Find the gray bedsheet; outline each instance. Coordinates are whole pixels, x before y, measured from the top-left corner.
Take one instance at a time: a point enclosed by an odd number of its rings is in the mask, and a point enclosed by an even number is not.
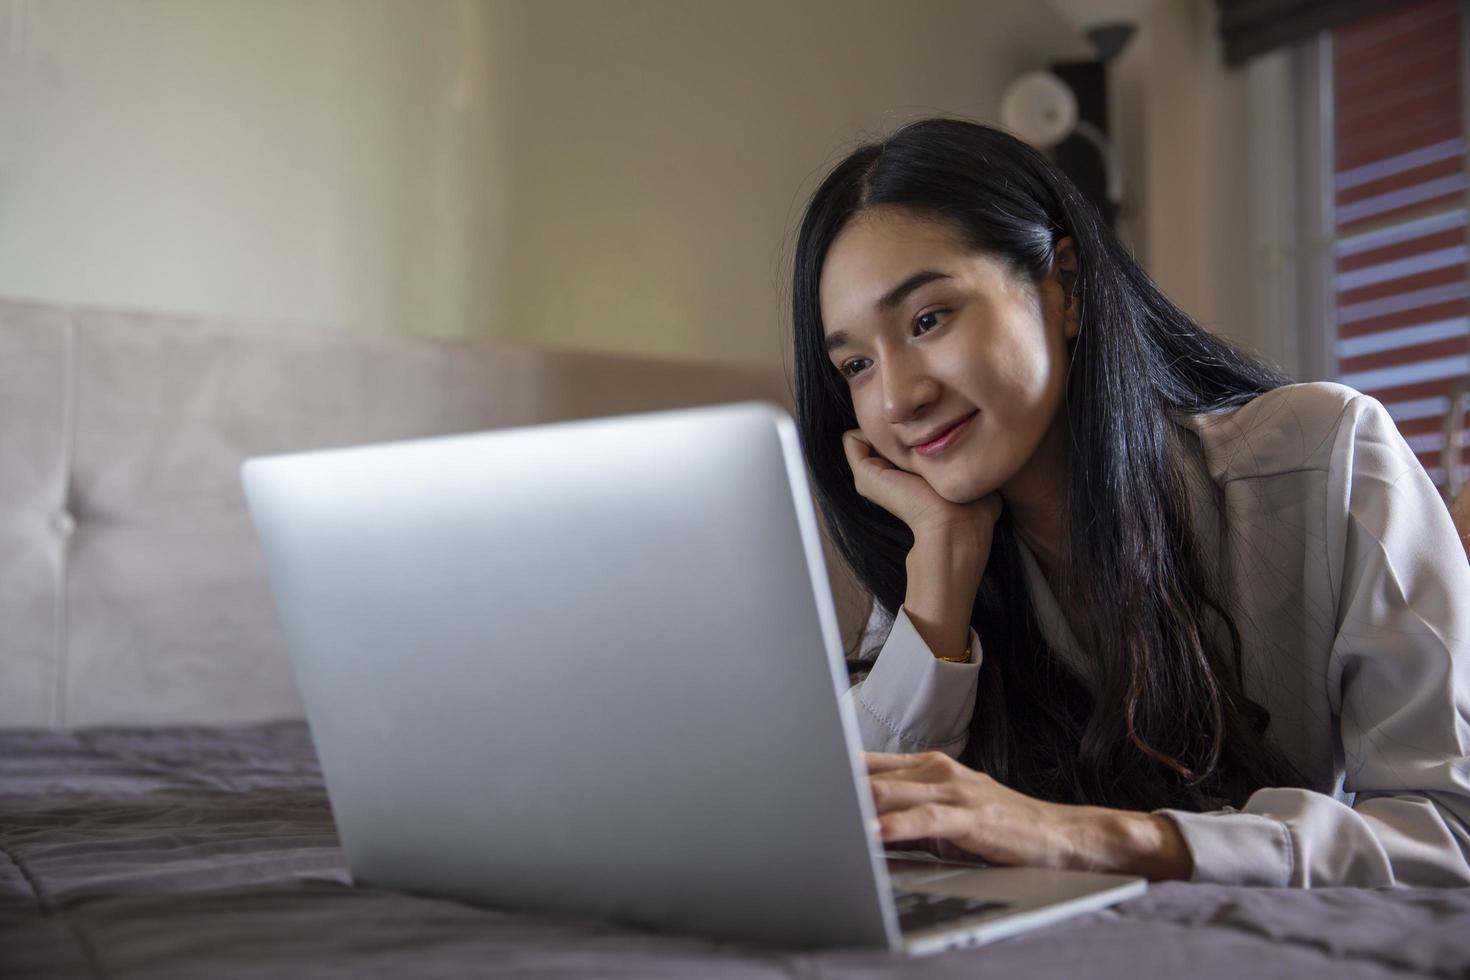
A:
[[[986,947],[917,960],[859,951],[785,952],[653,934],[598,923],[527,916],[385,891],[352,887],[342,862],[307,731],[295,723],[222,729],[177,729],[73,733],[0,732],[0,977],[722,977],[928,978],[1050,976],[1126,977],[1187,975],[1194,978],[1331,974],[1335,977],[1470,976],[1470,892],[1332,889],[1313,892],[1168,884],[1119,907]]]

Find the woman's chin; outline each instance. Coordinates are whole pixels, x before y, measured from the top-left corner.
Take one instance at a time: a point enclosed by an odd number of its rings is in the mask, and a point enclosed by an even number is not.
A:
[[[944,481],[940,484],[931,483],[936,493],[946,501],[959,505],[973,503],[983,498],[996,490],[997,486],[989,481],[964,480]]]

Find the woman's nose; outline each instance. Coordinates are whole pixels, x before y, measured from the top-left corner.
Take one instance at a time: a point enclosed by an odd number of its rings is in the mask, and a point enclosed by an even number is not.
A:
[[[938,383],[927,373],[901,359],[891,359],[882,369],[884,412],[888,422],[903,422],[911,418],[924,406],[935,400],[939,393]]]

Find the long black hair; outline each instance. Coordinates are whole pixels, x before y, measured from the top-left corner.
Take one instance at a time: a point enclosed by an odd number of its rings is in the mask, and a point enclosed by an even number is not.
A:
[[[1196,538],[1174,428],[1179,416],[1235,407],[1287,382],[1279,373],[1202,329],[1162,294],[1069,180],[1032,147],[996,129],[956,119],[930,119],[909,124],[887,139],[858,148],[832,170],[814,194],[799,229],[792,294],[797,422],[817,501],[835,545],[858,579],[890,618],[905,595],[905,559],[915,539],[907,525],[857,493],[840,434],[858,426],[847,385],[825,355],[818,283],[831,242],[856,214],[885,206],[949,222],[975,248],[1036,283],[1053,267],[1058,239],[1070,235],[1077,249],[1081,328],[1071,344],[1065,394],[1068,455],[1058,589],[1077,613],[1072,626],[1102,680],[1094,695],[1043,641],[1022,574],[1016,531],[1003,512],[971,618],[984,650],[970,735],[962,760],[1019,790],[1048,800],[1147,809],[1175,806],[1200,810],[1239,804],[1258,787],[1300,784],[1300,777],[1265,737],[1269,715],[1243,689],[1240,634]]]

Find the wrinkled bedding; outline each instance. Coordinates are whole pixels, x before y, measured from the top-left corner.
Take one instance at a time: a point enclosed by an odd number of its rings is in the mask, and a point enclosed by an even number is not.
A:
[[[855,978],[1022,976],[1128,977],[1189,974],[1193,978],[1327,974],[1337,977],[1470,976],[1470,891],[1328,889],[1312,892],[1166,883],[1121,906],[985,947],[912,960],[869,951],[787,952],[648,933],[600,923],[528,916],[351,885],[339,849],[307,729],[297,722],[248,727],[0,733],[0,977],[75,978],[174,977],[800,977]]]

